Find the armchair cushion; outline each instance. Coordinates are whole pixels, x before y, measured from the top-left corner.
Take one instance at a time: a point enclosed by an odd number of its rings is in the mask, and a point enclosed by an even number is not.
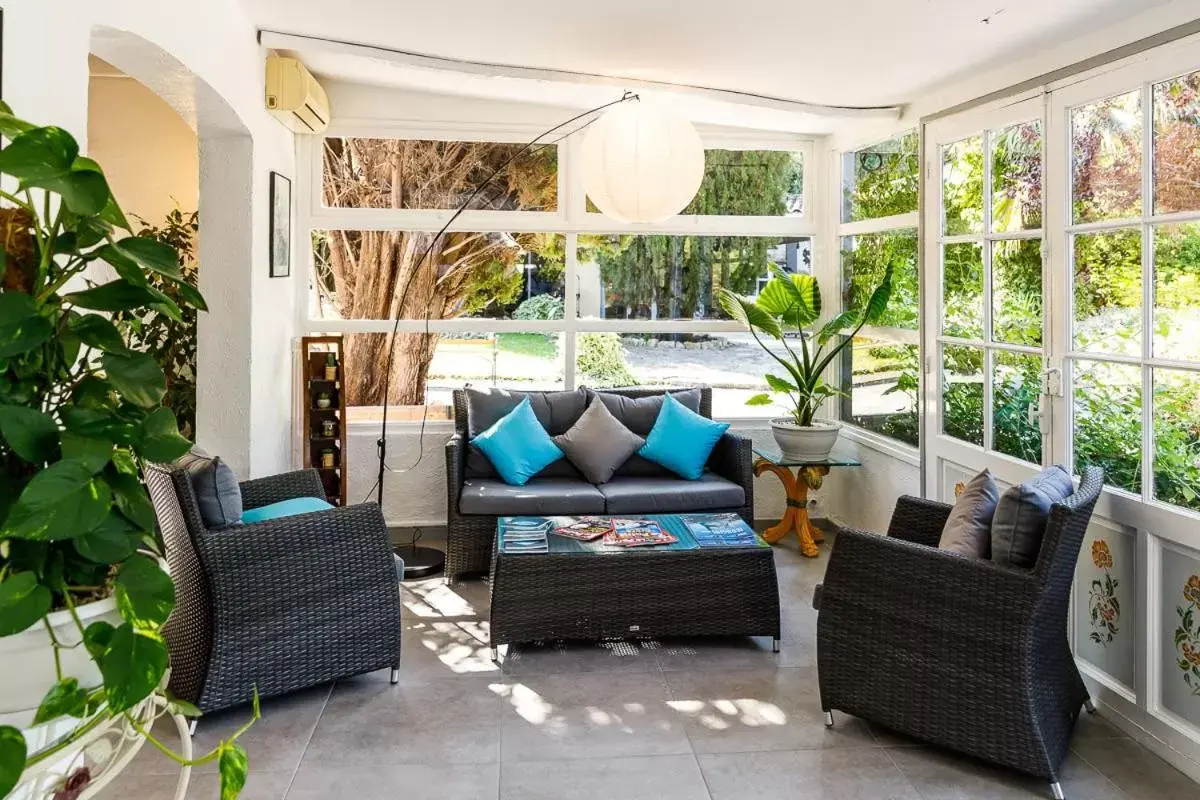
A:
[[[198,463],[190,477],[200,516],[207,528],[220,528],[241,524],[243,509],[240,487],[236,477],[228,466],[221,461],[219,457],[214,457],[203,463]]]
[[[942,549],[977,558],[987,558],[990,552],[991,526],[999,496],[998,488],[989,470],[985,469],[968,483],[954,505],[942,531],[938,546]]]
[[[1001,497],[997,505],[991,528],[992,561],[1005,566],[1031,568],[1036,564],[1051,506],[1069,497],[1075,490],[1069,471],[1056,465],[1045,469],[1027,482],[1010,487]]]
[[[300,497],[281,501],[257,508],[244,511],[241,518],[242,523],[250,524],[270,520],[279,519],[305,513],[327,510],[334,508],[331,504],[324,500],[310,497]]]

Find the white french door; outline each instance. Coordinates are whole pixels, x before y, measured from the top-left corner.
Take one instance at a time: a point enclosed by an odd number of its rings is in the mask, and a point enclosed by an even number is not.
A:
[[[1035,473],[1049,458],[1052,424],[1047,392],[1057,389],[1047,368],[1048,331],[1043,310],[1049,295],[1044,264],[1044,100],[1041,95],[940,120],[925,126],[924,327],[926,496],[951,501],[955,485],[987,467],[1002,483],[1016,483]]]
[[[1070,635],[1077,661],[1097,699],[1162,744],[1158,753],[1200,779],[1200,37],[1192,37],[1045,87],[1046,91],[937,120],[925,125],[923,333],[925,380],[923,422],[925,493],[933,498],[952,501],[954,485],[987,466],[1004,485],[1024,480],[1044,464],[1103,466],[1107,483],[1081,550],[1072,597]]]

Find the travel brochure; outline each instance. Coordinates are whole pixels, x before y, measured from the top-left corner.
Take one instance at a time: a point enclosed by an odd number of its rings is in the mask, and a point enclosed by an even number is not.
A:
[[[503,537],[504,553],[547,553],[549,549],[547,536],[553,528],[553,524],[549,519],[533,517],[515,517],[506,519],[503,531]]]
[[[650,520],[624,519],[612,519],[612,531],[605,535],[604,543],[609,545],[623,547],[650,546],[672,544],[678,541],[676,537],[663,529],[657,522]]]
[[[758,537],[746,522],[738,515],[734,513],[716,514],[682,515],[679,517],[701,548],[720,547],[752,547],[759,546]]]
[[[613,531],[613,520],[589,516],[575,518],[567,524],[554,529],[554,534],[583,541],[593,541],[602,537]]]

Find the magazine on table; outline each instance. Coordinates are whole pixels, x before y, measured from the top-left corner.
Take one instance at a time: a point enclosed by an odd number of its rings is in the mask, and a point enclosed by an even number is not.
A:
[[[604,544],[624,547],[649,546],[671,544],[678,541],[676,537],[663,529],[660,524],[652,520],[626,519],[612,519],[612,531],[604,537]]]
[[[548,553],[548,545],[547,536],[554,527],[552,521],[544,518],[536,517],[514,517],[505,521],[504,532],[504,553]]]
[[[612,520],[593,516],[583,516],[556,528],[553,532],[558,535],[583,541],[593,541],[613,532]]]
[[[754,547],[759,545],[757,536],[747,523],[736,513],[681,515],[681,520],[695,539],[700,547]]]

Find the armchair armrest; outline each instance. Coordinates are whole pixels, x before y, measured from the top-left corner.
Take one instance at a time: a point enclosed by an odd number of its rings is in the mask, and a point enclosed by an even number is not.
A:
[[[313,469],[306,469],[240,482],[240,487],[244,509],[249,510],[285,500],[303,497],[313,497],[325,499],[326,493],[318,472]]]
[[[889,537],[936,548],[939,542],[942,530],[949,516],[952,506],[943,503],[905,495],[897,501],[887,532]]]
[[[353,599],[355,604],[366,605],[368,593],[378,593],[370,602],[392,604],[399,615],[398,583],[388,531],[381,511],[374,502],[302,514],[208,532],[196,540],[197,549],[213,589],[214,615],[218,622],[236,627],[238,615],[301,618],[307,608],[314,614],[327,615],[336,606]]]
[[[745,506],[753,508],[753,488],[754,484],[753,461],[753,448],[751,438],[727,431],[717,442],[709,457],[708,466],[714,473],[743,487],[745,494]]]
[[[914,635],[916,628],[945,637],[953,637],[989,652],[1021,640],[1005,634],[1025,628],[1033,618],[1040,585],[1033,573],[1008,569],[982,559],[977,559],[895,538],[845,528],[838,534],[822,586],[821,617],[848,613],[857,621],[880,627],[881,642],[897,636]]]

